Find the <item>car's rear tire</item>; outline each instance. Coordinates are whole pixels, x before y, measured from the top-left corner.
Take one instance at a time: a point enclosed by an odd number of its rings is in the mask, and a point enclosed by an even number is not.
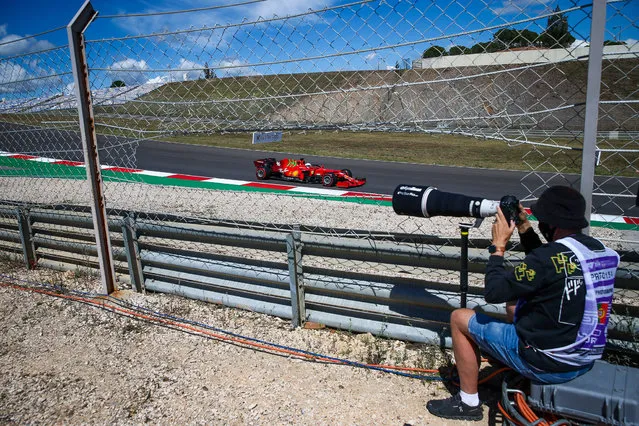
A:
[[[349,169],[342,169],[341,172],[342,172],[348,176],[351,177],[353,176],[352,171]]]
[[[256,176],[258,180],[265,180],[269,178],[270,177],[270,173],[268,173],[267,169],[263,167],[260,167],[256,169]]]
[[[336,183],[336,176],[332,173],[326,173],[322,178],[322,185],[326,187],[331,187],[335,185]]]

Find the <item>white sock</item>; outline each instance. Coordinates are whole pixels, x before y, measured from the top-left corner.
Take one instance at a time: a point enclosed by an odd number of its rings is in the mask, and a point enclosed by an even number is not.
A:
[[[462,402],[469,406],[474,407],[479,405],[480,403],[478,393],[470,394],[464,392],[464,391],[460,390],[460,394]]]

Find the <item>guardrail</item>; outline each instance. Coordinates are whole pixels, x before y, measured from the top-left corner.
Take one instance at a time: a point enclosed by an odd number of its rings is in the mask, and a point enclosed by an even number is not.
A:
[[[459,270],[462,261],[461,240],[411,234],[376,234],[364,231],[332,230],[273,224],[251,224],[227,226],[223,222],[209,221],[178,222],[174,216],[112,210],[107,213],[116,273],[120,282],[128,283],[137,291],[165,292],[290,319],[295,327],[309,321],[355,332],[367,332],[391,338],[448,346],[450,342],[446,328],[451,310],[464,304],[494,316],[505,316],[504,306],[488,304],[483,299],[481,286],[476,283],[468,288],[467,302],[462,298],[459,285],[425,278],[406,278],[399,274],[375,273],[375,265],[390,264],[449,271]],[[70,212],[64,210],[0,205],[0,250],[21,258],[30,269],[37,266],[64,269],[84,267],[99,270],[94,236],[90,210]],[[613,306],[609,334],[612,341],[637,351],[637,332],[639,328],[639,307],[623,301],[625,292],[639,290],[639,256],[634,252],[621,251],[622,263],[616,278],[616,294],[620,301]],[[466,269],[471,273],[483,274],[487,260],[488,240],[470,239]],[[367,262],[372,272],[366,273],[327,268],[325,258]],[[243,250],[242,255],[215,254],[205,248],[223,246]],[[524,256],[516,244],[509,252],[509,258],[516,260]],[[178,242],[193,242],[187,250]]]

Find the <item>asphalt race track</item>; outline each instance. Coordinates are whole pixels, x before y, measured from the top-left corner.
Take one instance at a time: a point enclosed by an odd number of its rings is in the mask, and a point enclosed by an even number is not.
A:
[[[405,184],[434,186],[443,191],[456,192],[490,198],[521,192],[519,179],[523,176],[520,172],[502,171],[492,171],[455,167],[429,166],[414,164],[309,156],[297,153],[286,154],[275,152],[203,147],[145,141],[138,149],[138,168],[165,171],[171,168],[184,167],[176,172],[243,180],[256,180],[253,160],[264,157],[287,158],[302,158],[314,164],[323,164],[329,168],[340,169],[349,168],[355,177],[365,177],[367,181],[366,185],[353,189],[357,191],[391,195],[398,184]],[[182,158],[182,162],[176,162],[175,158]]]
[[[104,164],[165,172],[250,181],[256,181],[253,159],[267,157],[283,158],[287,157],[298,158],[303,157],[308,161],[336,169],[349,168],[355,177],[366,177],[368,183],[353,190],[357,191],[391,195],[398,185],[404,184],[433,186],[444,191],[497,200],[504,195],[514,195],[521,198],[533,190],[544,187],[547,180],[549,184],[569,184],[579,188],[579,175],[573,175],[551,178],[551,174],[544,174],[515,171],[438,166],[365,160],[355,160],[327,157],[306,156],[301,153],[286,154],[260,151],[220,148],[145,140],[137,141],[121,137],[98,137],[100,161]],[[83,161],[79,132],[57,130],[0,123],[0,150],[75,161]],[[616,197],[612,203],[607,197],[594,195],[592,200],[598,214],[639,216],[639,207],[635,207],[635,197]],[[635,178],[608,178],[596,177],[602,186],[597,192],[612,194],[622,193],[629,185],[635,195],[639,181]]]
[[[357,191],[391,195],[398,185],[403,184],[435,186],[438,190],[498,200],[504,195],[516,195],[519,199],[528,193],[523,184],[532,189],[543,187],[546,179],[551,185],[569,184],[579,188],[579,175],[568,175],[552,178],[550,173],[537,174],[515,171],[439,166],[310,156],[297,153],[286,154],[274,152],[219,148],[150,141],[142,141],[137,150],[137,167],[144,169],[252,181],[256,180],[253,160],[266,157],[285,158],[303,158],[307,161],[336,169],[349,168],[355,177],[365,177],[367,181],[366,185],[353,189]],[[617,198],[612,204],[607,197],[594,196],[593,202],[599,214],[639,216],[639,208],[634,207],[635,197]],[[614,194],[621,193],[628,185],[634,185],[636,192],[637,178],[611,179],[601,187],[607,193]]]

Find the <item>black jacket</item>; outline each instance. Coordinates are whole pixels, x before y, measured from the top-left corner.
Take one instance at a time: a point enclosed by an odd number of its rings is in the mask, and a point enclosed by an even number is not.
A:
[[[523,359],[533,366],[548,372],[560,372],[573,370],[577,368],[553,360],[535,350],[556,348],[574,343],[584,312],[586,289],[577,257],[567,247],[555,242],[543,244],[532,228],[520,236],[526,255],[525,259],[512,270],[505,269],[503,256],[490,256],[485,274],[485,300],[490,303],[500,303],[518,300],[520,305],[515,320],[516,331],[520,339],[519,352]],[[600,250],[605,247],[597,240],[584,234],[575,234],[571,236],[592,250]]]

